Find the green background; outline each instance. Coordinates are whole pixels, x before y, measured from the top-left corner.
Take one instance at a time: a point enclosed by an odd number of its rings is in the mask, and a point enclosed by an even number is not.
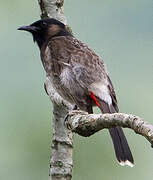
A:
[[[37,1],[25,0],[14,0],[12,1],[6,0],[0,2],[0,82],[1,86],[0,91],[0,180],[40,180],[48,179],[52,131],[52,109],[51,104],[43,88],[43,83],[45,79],[45,74],[40,60],[38,47],[33,42],[30,34],[17,31],[18,26],[30,24],[34,21],[39,19],[40,12]],[[135,114],[143,118],[153,124],[153,63],[152,59],[153,55],[153,0],[115,0],[117,1],[109,0],[65,0],[65,14],[72,29],[75,36],[86,43],[102,56],[109,71],[112,80],[115,87],[121,112]],[[136,180],[153,179],[153,150],[147,140],[130,130],[126,129],[125,131],[135,159],[135,168],[124,167],[120,167],[116,161],[110,137],[106,129],[89,138],[84,138],[75,134],[73,160],[74,164],[73,175],[73,180],[99,180],[103,179],[108,180]]]

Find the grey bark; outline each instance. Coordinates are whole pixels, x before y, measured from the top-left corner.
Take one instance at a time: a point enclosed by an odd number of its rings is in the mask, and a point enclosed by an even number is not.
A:
[[[90,115],[85,112],[81,111],[73,111],[68,118],[67,124],[66,126],[64,122],[64,118],[68,112],[73,107],[69,103],[61,98],[61,97],[54,89],[49,78],[50,77],[46,77],[46,83],[45,81],[47,92],[53,104],[53,132],[52,147],[52,151],[50,163],[50,180],[70,180],[72,177],[72,165],[73,139],[72,132],[77,133],[82,136],[89,136],[93,134],[102,129],[117,126],[125,127],[133,129],[137,133],[147,138],[149,142],[153,145],[153,126],[145,122],[140,118],[136,116],[121,113],[109,114],[90,114]],[[63,12],[62,5],[63,7],[64,0],[38,0],[40,6],[41,12],[41,18],[47,17],[51,17],[61,21],[67,26],[67,22]]]
[[[47,18],[45,17],[54,18],[64,23],[65,24],[67,24],[66,17],[64,15],[63,8],[64,0],[38,0],[40,6],[41,12],[41,18]]]
[[[49,96],[53,104],[53,133],[52,146],[52,150],[50,162],[50,180],[70,180],[72,176],[72,154],[73,146],[72,131],[67,128],[64,124],[64,118],[68,112],[68,109],[71,109],[71,105],[67,102],[61,98],[61,97],[54,89],[49,78],[50,77],[46,77],[46,82],[45,82],[47,93]],[[67,26],[67,22],[63,12],[63,8],[62,8],[64,1],[62,0],[38,0],[40,6],[41,12],[41,18],[50,17],[50,18],[54,18],[62,22]]]
[[[60,95],[55,91],[48,76],[47,78],[46,76],[46,81],[45,83],[47,91],[47,93],[49,96],[53,104],[53,131],[52,146],[52,150],[50,162],[50,180],[70,180],[72,176],[72,160],[73,142],[72,131],[68,129],[65,125],[64,120],[65,117],[68,112],[69,111],[67,110],[72,108],[70,104],[66,101],[62,99]]]
[[[89,114],[85,112],[81,111],[72,111],[72,113],[70,113],[67,123],[67,127],[74,132],[79,134],[79,135],[87,137],[88,136],[90,136],[99,131],[105,128],[111,128],[117,126],[119,126],[125,128],[129,128],[135,131],[135,133],[139,134],[143,136],[150,142],[152,147],[153,147],[153,125],[149,124],[148,122],[144,122],[143,119],[137,116],[129,114],[122,113],[106,114]]]

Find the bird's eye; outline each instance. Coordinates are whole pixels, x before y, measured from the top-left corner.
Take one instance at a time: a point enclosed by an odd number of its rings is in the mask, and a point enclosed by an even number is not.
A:
[[[46,22],[42,22],[41,25],[43,27],[47,27],[47,23]]]

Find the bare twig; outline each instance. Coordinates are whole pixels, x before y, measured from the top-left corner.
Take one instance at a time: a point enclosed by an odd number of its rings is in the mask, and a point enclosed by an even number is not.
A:
[[[144,136],[151,144],[153,148],[153,125],[143,121],[142,118],[139,117],[134,115],[121,113],[107,114],[87,114],[86,112],[80,111],[72,111],[70,114],[69,119],[67,123],[68,127],[74,132],[77,133],[82,136],[89,136],[105,128],[111,128],[116,126],[120,126],[120,127],[133,129],[135,132],[136,133]]]

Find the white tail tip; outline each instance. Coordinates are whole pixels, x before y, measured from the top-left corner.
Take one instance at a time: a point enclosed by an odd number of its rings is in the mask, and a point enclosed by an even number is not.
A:
[[[126,161],[122,161],[118,163],[122,166],[123,166],[127,165],[131,167],[135,166],[134,165],[134,164],[127,160]]]

